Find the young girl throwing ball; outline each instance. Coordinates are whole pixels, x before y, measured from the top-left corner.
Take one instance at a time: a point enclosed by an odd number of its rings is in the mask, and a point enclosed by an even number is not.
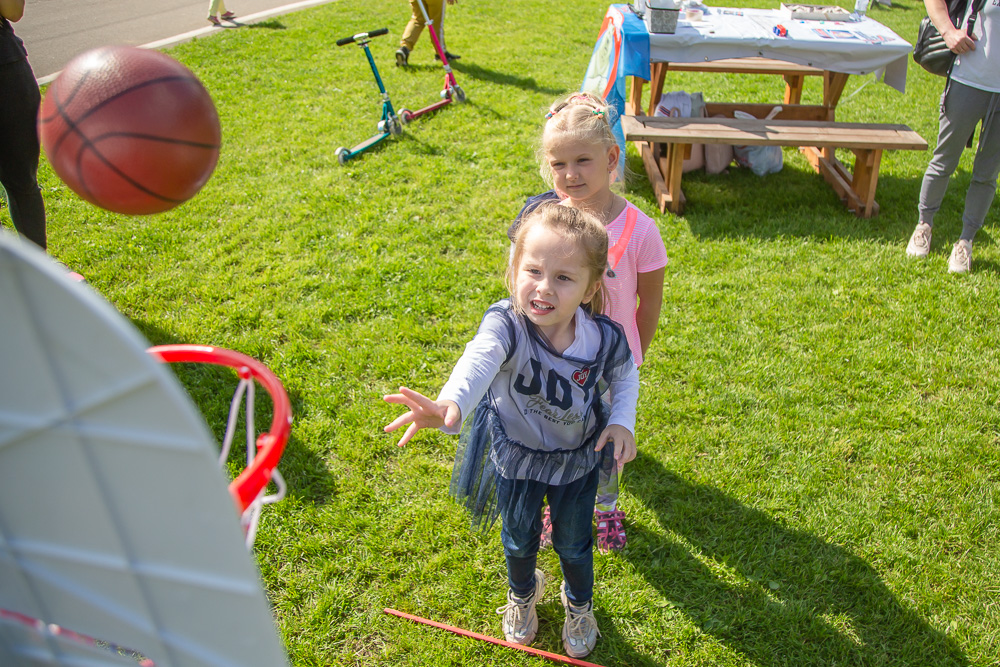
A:
[[[562,635],[566,653],[577,658],[590,654],[599,634],[593,611],[593,555],[592,518],[600,470],[616,468],[635,457],[634,426],[639,377],[624,332],[601,313],[608,244],[604,226],[585,211],[547,203],[525,216],[515,235],[506,277],[511,298],[492,304],[436,401],[404,387],[384,399],[410,409],[385,427],[386,432],[408,425],[398,444],[405,445],[420,428],[440,428],[450,434],[462,431],[451,483],[452,493],[466,502],[476,522],[487,527],[500,515],[509,586],[506,605],[498,609],[507,641],[527,645],[533,641],[539,624],[535,608],[545,589],[544,574],[535,567],[542,527],[541,512],[545,496],[551,509],[552,543],[560,559],[563,578],[560,596],[566,612]]]
[[[555,189],[530,198],[508,233],[511,239],[525,215],[544,202],[552,201],[590,212],[604,225],[609,241],[605,282],[609,295],[602,312],[623,327],[636,364],[641,365],[657,328],[661,308],[665,267],[668,260],[663,242],[654,221],[611,189],[619,169],[620,149],[611,128],[611,115],[615,112],[602,98],[589,93],[575,93],[555,102],[546,115],[540,151],[540,170],[543,177]],[[617,508],[619,470],[601,477],[596,506],[599,551],[620,550],[625,546],[624,512]],[[547,512],[543,517],[543,545],[548,545],[550,520]]]

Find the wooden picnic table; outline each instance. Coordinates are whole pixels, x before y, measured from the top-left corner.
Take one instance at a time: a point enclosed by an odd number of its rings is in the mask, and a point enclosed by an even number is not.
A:
[[[884,81],[902,91],[905,87],[906,56],[911,46],[883,25],[869,19],[856,23],[791,21],[769,10],[710,8],[705,21],[696,25],[680,22],[676,34],[647,34],[651,79],[631,75],[622,126],[626,139],[636,143],[662,211],[683,212],[686,200],[681,189],[681,162],[694,143],[732,143],[736,145],[797,146],[831,185],[850,210],[865,218],[877,214],[879,208],[874,198],[882,150],[921,150],[927,143],[906,126],[875,123],[837,123],[836,109],[851,74],[881,73]],[[726,118],[672,119],[665,124],[652,118],[670,71],[721,74],[760,74],[781,76],[786,81],[781,111],[773,121],[753,120],[733,123],[734,110],[742,110],[762,120],[775,105],[735,102],[706,104],[707,115]],[[821,78],[824,93],[820,104],[801,104],[806,78]],[[838,148],[853,151],[856,158],[853,174],[837,160],[835,152]],[[781,38],[769,34],[767,27],[782,22],[789,36]],[[608,11],[625,12],[629,7],[615,4]],[[648,102],[643,102],[646,83],[650,88]],[[631,39],[637,39],[633,28]]]

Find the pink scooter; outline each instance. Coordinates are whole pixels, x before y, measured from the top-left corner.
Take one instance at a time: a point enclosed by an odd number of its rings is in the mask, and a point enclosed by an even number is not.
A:
[[[466,96],[462,88],[458,85],[447,58],[446,53],[439,39],[432,22],[427,13],[422,0],[417,1],[425,20],[425,24],[428,29],[437,54],[442,63],[445,73],[444,87],[440,94],[442,100],[424,108],[414,111],[404,108],[399,111],[399,117],[403,123],[408,123],[418,117],[449,105],[452,101],[465,102]]]

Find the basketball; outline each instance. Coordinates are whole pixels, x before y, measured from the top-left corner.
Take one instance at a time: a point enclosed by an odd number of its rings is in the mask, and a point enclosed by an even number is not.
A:
[[[217,163],[221,140],[220,121],[208,92],[191,71],[172,58],[160,52],[125,46],[109,46],[88,51],[73,58],[48,88],[39,113],[39,135],[47,157],[57,175],[84,200],[103,208],[123,214],[152,214],[168,210],[193,197],[208,180]]]

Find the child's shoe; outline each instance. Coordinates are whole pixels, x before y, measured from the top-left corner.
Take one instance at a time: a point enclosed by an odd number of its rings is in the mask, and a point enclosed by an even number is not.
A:
[[[561,600],[566,612],[566,617],[562,632],[562,637],[566,654],[574,658],[582,658],[590,654],[595,647],[597,638],[600,634],[593,612],[593,600],[582,606],[577,606],[571,603],[565,593],[565,581],[562,582],[560,594]]]
[[[397,67],[406,67],[408,64],[408,57],[410,50],[405,46],[400,46],[395,53],[396,63]]]
[[[214,16],[208,16],[207,19],[212,25],[216,26],[220,26],[221,24],[220,19],[217,17],[213,15]]]
[[[550,508],[546,505],[542,518],[542,531],[540,537],[540,548],[547,548],[552,546],[552,528],[550,512]]]
[[[595,511],[598,538],[597,542],[598,550],[603,553],[611,551],[621,551],[625,546],[627,539],[623,522],[625,515],[620,509],[612,511]]]
[[[236,18],[236,14],[232,11],[226,11],[220,16],[224,20],[232,20]]]
[[[535,588],[532,594],[526,598],[515,597],[512,590],[508,590],[507,597],[508,601],[506,605],[497,609],[497,613],[503,616],[502,627],[506,640],[509,642],[521,645],[530,645],[537,633],[538,619],[535,607],[544,592],[544,576],[541,570],[535,569]]]

